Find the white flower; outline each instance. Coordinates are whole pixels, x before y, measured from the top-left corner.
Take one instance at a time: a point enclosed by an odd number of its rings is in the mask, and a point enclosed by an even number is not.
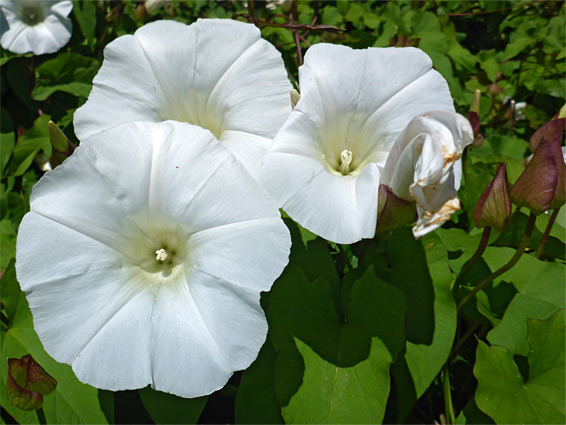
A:
[[[473,142],[473,131],[467,119],[457,113],[446,111],[434,111],[415,117],[398,137],[387,159],[381,178],[381,183],[389,187],[397,197],[407,200],[414,200],[417,205],[418,220],[413,230],[414,237],[421,237],[439,227],[450,218],[451,214],[461,207],[457,194],[462,176],[461,156],[465,147]]]
[[[455,110],[446,81],[433,69],[431,59],[423,52],[414,48],[372,48],[364,50],[354,50],[344,46],[318,44],[308,50],[300,74],[301,98],[280,131],[278,132],[259,172],[258,179],[290,217],[309,230],[329,240],[339,243],[352,243],[375,235],[378,193],[382,169],[397,137],[413,117],[432,110]]]
[[[291,87],[280,53],[269,43],[261,38],[260,30],[253,25],[229,20],[200,20],[191,25],[170,21],[159,21],[145,25],[133,35],[122,36],[105,47],[105,60],[93,83],[93,88],[85,105],[77,110],[74,120],[75,130],[80,140],[121,123],[140,120],[154,122],[174,120],[198,125],[209,130],[251,171],[257,167],[265,150],[291,110],[289,94]]]
[[[32,52],[36,55],[56,52],[70,41],[72,31],[72,23],[68,16],[72,10],[73,6],[71,1],[27,0],[0,0],[1,44],[3,48],[17,54]]]
[[[18,234],[16,272],[33,314],[34,326],[47,352],[57,361],[71,364],[79,380],[99,388],[118,390],[140,388],[150,384],[156,389],[187,397],[200,396],[221,388],[234,371],[248,367],[256,357],[266,337],[267,323],[259,303],[260,291],[268,291],[287,263],[290,246],[289,234],[274,203],[237,160],[208,131],[185,123],[166,122],[162,123],[128,123],[94,136],[85,142],[61,165],[45,175],[35,187],[31,199],[31,211],[24,217]]]

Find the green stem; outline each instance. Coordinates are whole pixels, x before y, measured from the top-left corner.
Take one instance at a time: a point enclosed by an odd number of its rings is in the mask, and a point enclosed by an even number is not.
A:
[[[465,263],[456,279],[453,290],[454,294],[461,279],[469,269],[483,254],[485,250],[488,245],[492,227],[485,227],[478,247],[476,251],[470,259]]]
[[[35,410],[38,418],[39,424],[44,425],[46,425],[46,420],[44,412],[42,407],[39,408]]]
[[[514,266],[523,254],[527,246],[534,228],[536,217],[532,212],[528,219],[528,220],[525,232],[517,250],[512,258],[503,266],[487,277],[472,289],[462,300],[458,306],[458,312],[460,312],[466,303],[478,292],[493,280]]]
[[[536,252],[536,258],[540,258],[544,249],[546,243],[550,232],[557,217],[560,208],[553,210],[553,212],[550,218],[542,238]]]
[[[445,364],[443,368],[443,373],[442,371],[443,379],[444,398],[445,404],[446,420],[448,425],[454,424],[455,420],[455,416],[452,401],[450,384],[449,371],[448,364]]]
[[[449,358],[450,359],[457,354],[458,351],[461,347],[468,339],[477,329],[481,324],[482,323],[478,322],[468,328],[462,337],[458,339],[452,348]]]
[[[346,264],[347,268],[348,266],[349,271],[351,271],[354,269],[348,257],[346,252],[341,244],[337,244],[338,247],[341,255]]]

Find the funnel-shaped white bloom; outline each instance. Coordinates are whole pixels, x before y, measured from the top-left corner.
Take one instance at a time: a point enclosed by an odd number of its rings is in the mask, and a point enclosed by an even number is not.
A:
[[[0,0],[0,18],[1,44],[3,48],[17,54],[32,52],[36,55],[54,53],[67,44],[71,37],[72,31],[72,23],[68,16],[73,9],[72,1],[36,0]]]
[[[413,229],[414,237],[421,237],[439,227],[450,218],[451,214],[461,207],[457,194],[462,176],[461,156],[465,147],[473,142],[473,131],[467,119],[457,113],[446,111],[435,111],[415,117],[398,137],[390,153],[382,173],[381,183],[389,186],[398,198],[416,201],[418,217],[417,224]]]
[[[71,364],[79,380],[100,388],[118,390],[139,388],[151,384],[154,388],[186,397],[200,396],[221,388],[234,371],[248,367],[256,357],[267,333],[267,323],[259,303],[260,291],[267,291],[286,265],[290,248],[289,234],[274,203],[237,160],[208,131],[185,123],[166,122],[162,123],[128,123],[94,136],[81,145],[63,164],[45,175],[33,190],[30,211],[24,218],[18,234],[16,272],[33,314],[34,326],[47,352],[60,362]]]
[[[153,122],[172,120],[191,123],[210,130],[251,172],[256,168],[271,140],[291,111],[289,93],[291,89],[280,53],[268,42],[262,38],[259,29],[253,25],[229,20],[200,20],[191,25],[170,21],[159,21],[145,25],[133,35],[122,36],[106,46],[103,64],[93,83],[93,88],[87,101],[75,114],[74,125],[78,138],[82,139],[121,123],[139,120]]]
[[[413,48],[372,48],[364,50],[354,50],[345,46],[318,44],[308,50],[300,74],[301,98],[282,128],[277,134],[259,172],[259,180],[282,208],[302,226],[329,240],[340,243],[350,243],[375,235],[378,193],[382,168],[397,137],[413,117],[431,110],[453,110],[453,104],[446,81],[433,69],[431,60],[423,51]]]

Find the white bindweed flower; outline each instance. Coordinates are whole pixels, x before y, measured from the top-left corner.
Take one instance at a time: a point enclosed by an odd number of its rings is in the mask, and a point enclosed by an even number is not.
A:
[[[1,44],[3,48],[17,54],[32,52],[37,55],[57,52],[62,47],[66,45],[71,38],[72,30],[72,23],[68,16],[72,12],[73,5],[71,1],[30,0],[0,0]]]
[[[230,152],[208,132],[196,126],[169,121],[162,123],[128,123],[94,136],[85,142],[61,165],[45,175],[35,187],[31,197],[31,211],[24,217],[18,234],[16,272],[33,314],[34,326],[47,352],[57,361],[70,364],[80,380],[99,388],[114,390],[141,388],[151,384],[155,389],[187,397],[206,395],[222,387],[234,371],[249,367],[266,338],[267,322],[259,303],[260,291],[268,291],[287,263],[291,243],[289,234],[274,203]]]
[[[337,243],[352,243],[364,238],[373,237],[376,229],[378,194],[381,173],[395,140],[412,118],[431,110],[454,110],[447,83],[432,67],[431,59],[423,51],[413,48],[371,48],[364,50],[354,50],[345,46],[318,44],[306,51],[304,65],[299,69],[301,93],[300,99],[274,140],[259,171],[258,179],[290,217],[314,233]]]
[[[80,140],[124,122],[139,121],[159,122],[166,120],[174,120],[198,125],[209,130],[253,173],[275,134],[292,110],[289,95],[291,87],[280,53],[268,42],[262,38],[259,29],[253,25],[230,20],[204,20],[189,25],[171,21],[158,21],[145,25],[134,34],[120,37],[105,48],[105,57],[102,67],[93,82],[93,88],[85,105],[76,111],[74,121],[75,131]]]
[[[473,142],[473,131],[467,119],[460,115],[449,111],[434,111],[415,117],[398,137],[390,152],[381,176],[381,183],[389,187],[397,197],[410,201],[415,201],[417,205],[418,221],[412,232],[417,237],[421,237],[439,227],[450,218],[451,214],[461,208],[457,192],[460,186],[462,168],[460,159],[465,147]]]

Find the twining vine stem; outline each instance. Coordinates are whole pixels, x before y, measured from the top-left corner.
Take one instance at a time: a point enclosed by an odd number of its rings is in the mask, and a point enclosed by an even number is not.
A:
[[[461,301],[458,306],[457,311],[460,312],[467,302],[478,292],[493,280],[514,266],[523,254],[528,244],[534,228],[536,217],[532,212],[528,219],[525,232],[517,250],[512,258],[503,266],[488,276],[472,289]]]
[[[559,212],[560,208],[556,208],[558,209],[555,209],[550,217],[549,221],[546,228],[539,245],[535,254],[536,258],[540,258],[544,249],[546,243],[551,230]]]
[[[485,227],[481,238],[480,242],[476,251],[470,259],[465,263],[460,272],[454,284],[453,293],[455,292],[461,279],[469,269],[483,254],[485,250],[488,245],[492,227]]]

